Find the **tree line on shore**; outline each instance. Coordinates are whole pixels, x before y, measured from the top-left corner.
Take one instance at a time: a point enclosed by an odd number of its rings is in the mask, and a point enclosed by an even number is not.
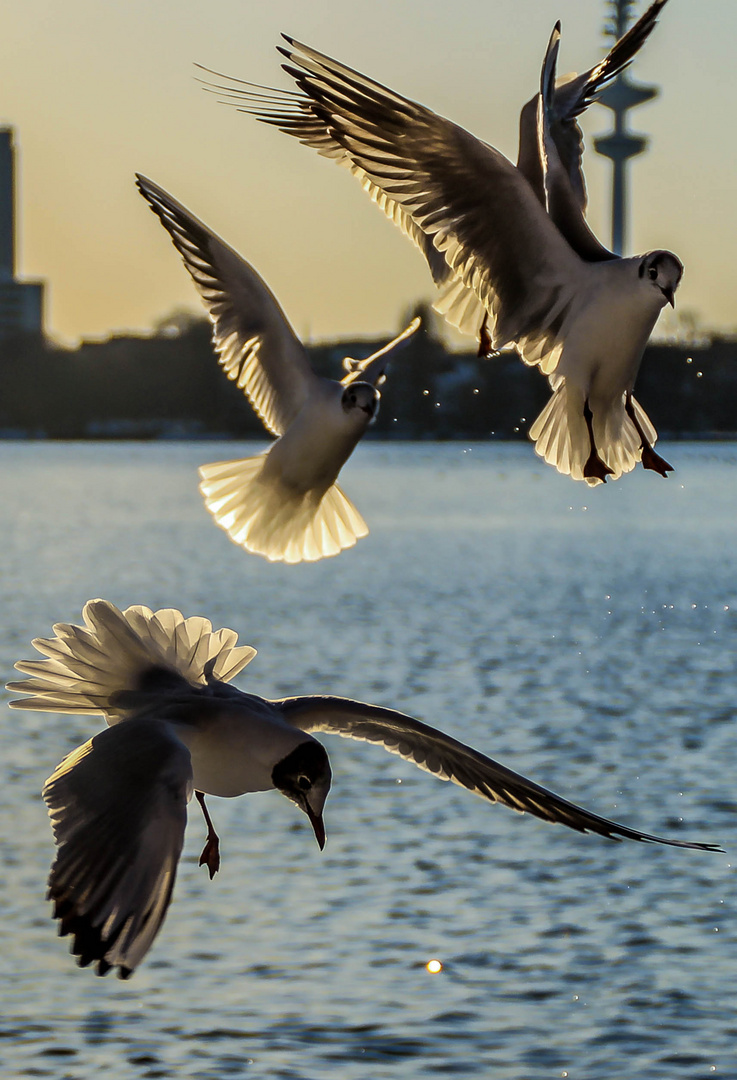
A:
[[[222,374],[212,351],[209,322],[187,317],[162,323],[153,335],[114,336],[102,342],[84,342],[73,350],[58,347],[38,336],[24,335],[0,342],[0,437],[79,439],[110,438],[211,438],[264,439],[265,431],[239,389]],[[383,388],[380,412],[369,434],[380,439],[522,439],[549,396],[547,380],[521,363],[513,351],[492,358],[478,358],[474,352],[450,352],[427,319],[426,325],[395,358]],[[719,338],[688,345],[653,344],[646,350],[635,393],[663,436],[674,438],[731,438],[737,431],[737,339]],[[387,339],[374,339],[309,345],[312,364],[320,374],[340,379],[344,355],[363,359]]]

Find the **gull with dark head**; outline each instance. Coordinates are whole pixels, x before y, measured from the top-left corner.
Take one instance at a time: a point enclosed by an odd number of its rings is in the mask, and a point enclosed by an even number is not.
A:
[[[278,438],[266,453],[245,459],[202,465],[200,489],[209,511],[233,542],[272,561],[299,563],[337,554],[369,533],[364,519],[337,483],[339,472],[377,414],[386,368],[394,350],[413,335],[420,324],[417,318],[397,338],[365,360],[345,359],[346,375],[340,382],[317,375],[273,294],[251,266],[159,186],[139,174],[136,184],[169,234],[197,288],[213,324],[213,343],[223,370],[243,391],[267,430]]]
[[[68,755],[50,776],[43,790],[58,847],[47,891],[62,935],[72,935],[72,950],[82,967],[93,963],[101,976],[115,966],[126,979],[143,959],[161,927],[171,899],[186,826],[188,802],[194,790],[205,814],[209,834],[200,860],[213,876],[220,864],[219,842],[205,805],[205,794],[228,797],[276,788],[307,815],[321,849],[325,843],[323,811],[332,781],[328,755],[314,733],[333,734],[378,744],[443,780],[450,780],[487,800],[584,833],[701,850],[721,850],[713,845],[661,838],[621,825],[579,807],[427,724],[394,710],[335,696],[300,696],[271,700],[239,690],[228,683],[256,654],[229,629],[213,630],[210,621],[168,609],[155,612],[138,605],[122,611],[105,600],[92,600],[83,608],[84,625],[56,624],[53,637],[32,642],[45,659],[16,663],[29,678],[9,683],[7,688],[30,696],[10,703],[10,707],[73,714],[103,714],[110,726]]]
[[[638,461],[665,476],[671,467],[653,450],[657,432],[632,392],[646,342],[665,303],[673,304],[683,268],[678,258],[667,250],[619,259],[600,244],[585,221],[586,196],[581,166],[583,143],[577,118],[631,60],[651,32],[666,0],[657,0],[600,64],[578,77],[555,79],[561,26],[556,25],[546,51],[538,95],[522,109],[518,165],[459,126],[318,51],[287,36],[285,71],[295,80],[299,91],[276,91],[229,79],[223,99],[290,134],[350,170],[377,204],[424,252],[435,280],[444,290],[435,306],[454,327],[481,336],[483,353],[514,344],[525,364],[537,366],[550,380],[553,396],[530,430],[538,454],[560,471],[593,486],[632,470]]]

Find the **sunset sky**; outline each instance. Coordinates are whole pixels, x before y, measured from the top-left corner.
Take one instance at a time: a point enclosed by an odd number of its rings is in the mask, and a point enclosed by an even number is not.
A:
[[[409,304],[434,294],[423,259],[371,203],[348,173],[285,136],[217,102],[197,85],[194,62],[256,82],[289,88],[274,48],[283,30],[446,115],[515,158],[519,107],[537,88],[541,60],[554,20],[564,23],[560,71],[583,70],[603,55],[604,0],[377,0],[370,4],[340,0],[207,0],[135,0],[114,4],[91,0],[5,0],[0,38],[0,125],[13,125],[20,153],[19,274],[48,280],[47,330],[65,342],[127,329],[145,329],[177,306],[200,310],[193,287],[167,236],[134,188],[133,173],[140,170],[167,189],[252,262],[278,296],[298,333],[311,339],[394,330]],[[631,129],[651,135],[651,151],[631,165],[632,216],[629,245],[634,252],[665,246],[680,255],[687,269],[678,297],[680,310],[697,312],[706,327],[737,328],[734,260],[737,247],[737,140],[731,111],[737,98],[736,0],[670,0],[632,75],[663,90],[659,99],[631,113]],[[609,164],[592,150],[592,136],[609,128],[611,113],[595,106],[587,119],[587,169],[592,227],[608,243]]]

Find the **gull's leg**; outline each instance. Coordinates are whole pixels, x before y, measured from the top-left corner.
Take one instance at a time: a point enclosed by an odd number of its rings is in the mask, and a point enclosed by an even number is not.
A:
[[[592,421],[593,417],[587,397],[584,403],[584,416],[587,426],[590,444],[590,455],[584,467],[583,473],[584,479],[595,478],[606,484],[606,476],[612,474],[613,470],[606,465],[599,455],[595,445]]]
[[[488,330],[488,313],[485,313],[479,331],[479,345],[477,353],[477,357],[488,357],[494,353],[492,340]]]
[[[195,795],[202,809],[208,829],[207,839],[199,860],[199,866],[206,865],[208,869],[210,880],[212,880],[215,873],[220,869],[219,837],[215,831],[205,803],[205,793],[196,790]]]
[[[634,425],[641,442],[642,457],[641,458],[643,467],[657,472],[663,477],[667,477],[667,473],[674,470],[672,466],[654,451],[644,434],[635,414],[631,392],[627,392],[625,399],[625,410]]]

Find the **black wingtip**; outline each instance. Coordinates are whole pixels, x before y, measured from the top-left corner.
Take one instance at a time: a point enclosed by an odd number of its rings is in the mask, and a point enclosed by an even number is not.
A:
[[[546,109],[551,102],[555,87],[557,60],[560,41],[560,21],[558,21],[551,34],[545,54],[541,71],[540,91]]]

